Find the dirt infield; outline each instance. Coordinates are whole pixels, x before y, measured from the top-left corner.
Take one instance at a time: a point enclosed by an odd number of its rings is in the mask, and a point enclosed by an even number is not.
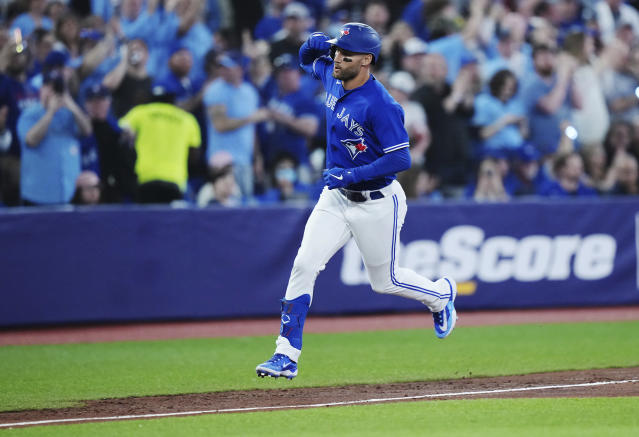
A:
[[[5,345],[83,343],[114,341],[127,341],[264,335],[276,335],[279,328],[279,317],[263,319],[246,319],[214,321],[163,322],[109,325],[108,324],[66,327],[0,330],[0,346]],[[461,312],[458,326],[504,325],[534,323],[593,322],[639,320],[639,306],[619,307],[545,309],[541,310],[513,310]],[[418,329],[431,326],[432,320],[429,313],[425,311],[417,313],[407,313],[384,315],[365,315],[345,317],[332,317],[309,315],[305,328],[306,333],[348,332],[359,331],[405,329]]]
[[[30,421],[59,421],[63,420],[86,421],[115,420],[139,418],[144,415],[158,417],[212,413],[224,413],[297,408],[307,408],[382,402],[436,399],[456,399],[534,397],[572,397],[639,396],[639,367],[542,373],[506,377],[470,378],[443,381],[309,388],[285,388],[288,381],[281,379],[282,389],[221,392],[164,396],[137,397],[88,401],[78,408],[34,410],[0,413],[0,426],[5,427],[9,424],[20,424],[27,427]]]

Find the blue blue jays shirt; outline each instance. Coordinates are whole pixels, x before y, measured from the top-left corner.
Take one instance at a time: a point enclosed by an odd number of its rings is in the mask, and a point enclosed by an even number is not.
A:
[[[293,155],[299,164],[309,165],[309,153],[306,137],[296,132],[283,124],[267,121],[258,125],[258,136],[264,157],[268,166],[272,165],[279,154],[283,152],[287,152]],[[305,90],[301,89],[285,95],[276,92],[262,105],[268,108],[296,118],[300,117],[318,119],[319,115],[318,105],[314,99],[306,94]]]
[[[81,163],[79,133],[79,128],[71,112],[66,108],[61,108],[55,113],[44,137],[36,147],[26,146],[26,136],[29,131],[46,113],[46,109],[39,103],[31,106],[22,112],[18,120],[17,131],[22,145],[21,170],[21,197],[29,201],[40,204],[62,204],[70,201],[74,193],[76,180],[81,170]]]
[[[323,82],[326,93],[325,108],[326,106],[327,140],[326,167],[351,168],[369,164],[386,154],[409,146],[409,137],[404,125],[404,112],[402,108],[379,82],[371,75],[366,83],[352,90],[345,90],[341,81],[332,77],[333,61],[329,56],[323,56],[316,59],[311,66],[304,69]],[[396,174],[371,180],[363,181],[347,187],[354,190],[372,190],[382,188],[396,179]]]

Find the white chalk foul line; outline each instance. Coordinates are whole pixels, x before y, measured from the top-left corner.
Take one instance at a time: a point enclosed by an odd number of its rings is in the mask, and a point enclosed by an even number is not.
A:
[[[582,387],[588,387],[639,382],[639,379],[631,379],[627,380],[605,381],[586,383],[509,388],[505,389],[483,390],[447,393],[436,393],[403,397],[377,398],[337,402],[297,405],[254,407],[208,410],[164,413],[97,417],[75,418],[43,420],[0,424],[0,428],[17,427],[84,422],[125,420],[130,419],[141,419],[210,414],[219,413],[242,412],[288,409],[298,409],[378,403],[406,400],[413,400],[443,397],[454,397],[532,391],[539,390],[560,389]]]

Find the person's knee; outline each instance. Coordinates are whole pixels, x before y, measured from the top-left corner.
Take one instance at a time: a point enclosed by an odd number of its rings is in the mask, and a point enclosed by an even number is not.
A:
[[[387,269],[383,268],[383,266],[373,267],[366,265],[366,273],[368,273],[368,279],[371,284],[371,287],[375,293],[383,293],[381,294],[389,293],[392,286],[391,278]]]
[[[318,274],[320,270],[320,266],[311,257],[303,256],[298,255],[295,259],[293,266],[293,275],[298,276],[305,276],[309,275],[314,276]]]
[[[394,284],[391,283],[393,282],[387,281],[389,282],[379,283],[371,283],[371,286],[373,290],[377,293],[384,294],[390,294],[395,292],[396,288]]]
[[[370,283],[373,290],[378,293],[385,294],[392,293],[394,290],[396,288],[391,279],[389,273],[380,269],[373,269],[369,268],[368,270]]]

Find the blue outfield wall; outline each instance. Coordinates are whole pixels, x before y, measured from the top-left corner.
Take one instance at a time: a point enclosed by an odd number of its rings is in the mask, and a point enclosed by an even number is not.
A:
[[[284,208],[230,209],[111,208],[37,211],[29,209],[0,211],[0,326],[89,322],[211,318],[276,315],[310,208]],[[434,279],[447,273],[459,281],[458,309],[510,308],[639,304],[637,277],[637,200],[613,199],[596,201],[492,204],[410,204],[401,239],[400,263]],[[414,310],[423,308],[418,302],[374,293],[369,287],[359,253],[352,240],[330,261],[317,280],[312,312],[327,314]]]

